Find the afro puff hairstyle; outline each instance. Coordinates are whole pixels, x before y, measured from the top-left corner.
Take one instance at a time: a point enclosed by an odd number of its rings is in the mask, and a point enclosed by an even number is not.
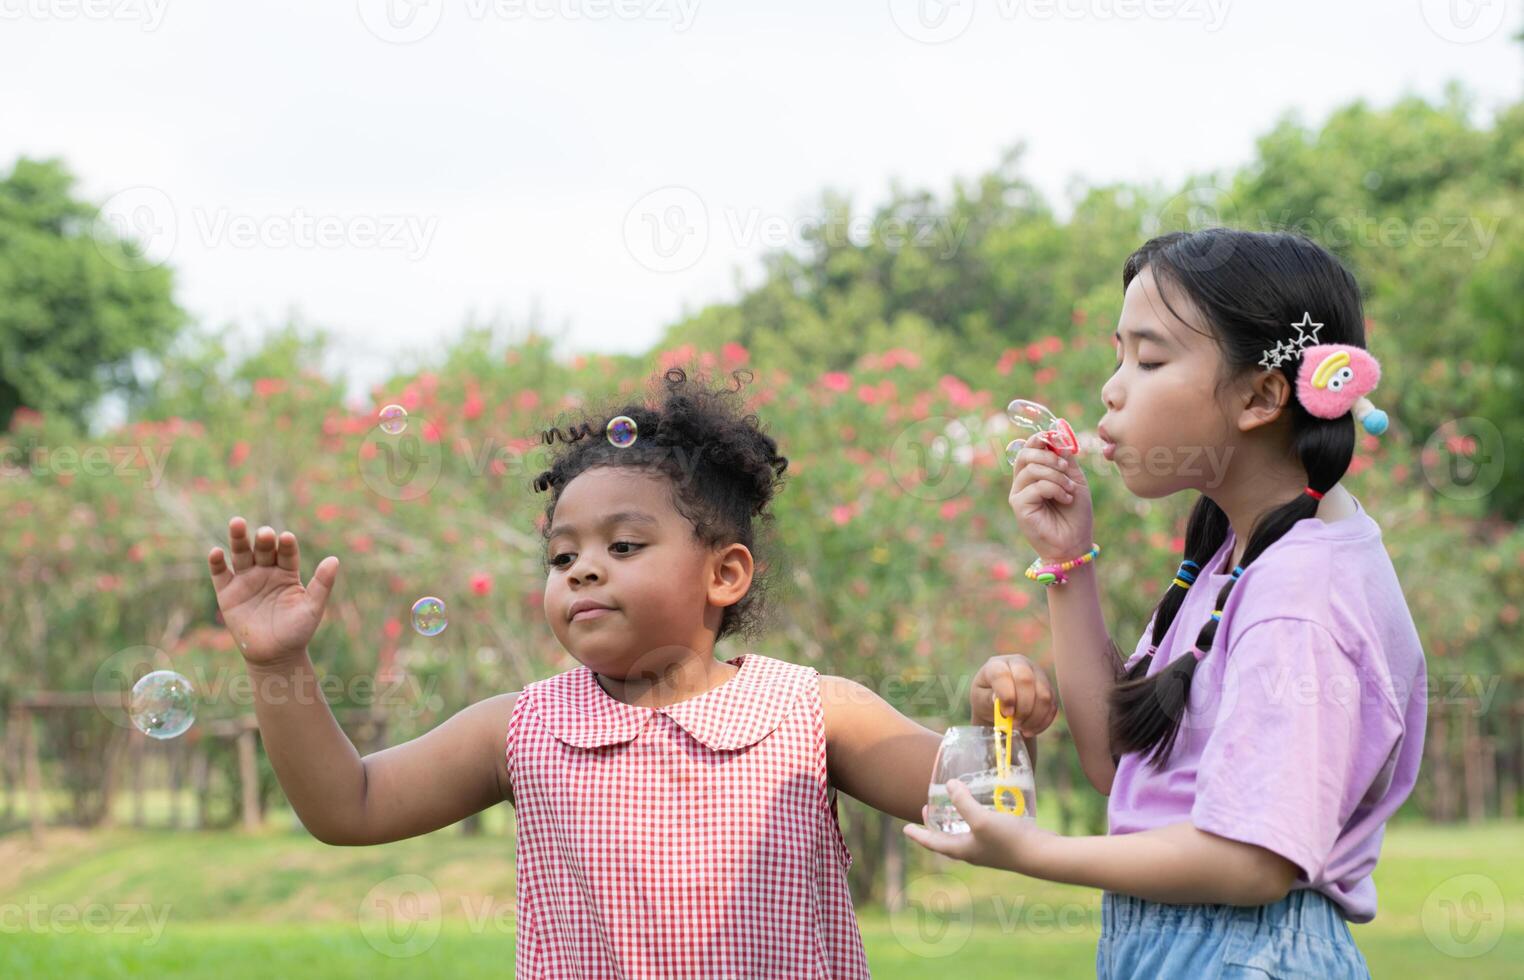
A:
[[[763,630],[767,593],[777,571],[759,547],[758,536],[770,544],[773,515],[766,508],[781,487],[788,460],[779,454],[776,441],[762,431],[757,415],[746,413],[740,389],[754,377],[745,369],[731,372],[732,386],[713,388],[703,378],[690,378],[682,368],[672,368],[652,380],[653,396],[644,403],[608,404],[597,410],[583,410],[564,432],[559,425],[543,430],[542,439],[551,446],[549,467],[533,479],[535,492],[551,491],[541,531],[547,541],[556,505],[566,486],[579,474],[598,466],[630,467],[669,478],[674,509],[692,523],[696,540],[710,549],[741,543],[753,553],[754,579],[745,597],[724,609],[716,640],[735,634],[753,638]],[[637,438],[627,447],[614,446],[605,436],[609,421],[623,415],[636,422]]]

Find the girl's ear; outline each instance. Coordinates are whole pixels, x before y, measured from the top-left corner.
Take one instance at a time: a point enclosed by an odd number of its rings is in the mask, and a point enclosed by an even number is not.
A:
[[[712,553],[708,592],[709,601],[716,606],[729,606],[741,600],[750,588],[754,571],[754,561],[750,549],[739,543],[733,543],[727,547]]]
[[[1237,421],[1238,429],[1245,432],[1274,422],[1279,418],[1293,395],[1291,383],[1281,371],[1273,369],[1258,370],[1251,374],[1246,384],[1239,389],[1240,405]]]

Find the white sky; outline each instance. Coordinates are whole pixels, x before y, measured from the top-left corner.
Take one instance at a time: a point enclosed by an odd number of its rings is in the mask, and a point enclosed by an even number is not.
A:
[[[1294,107],[1310,122],[1357,96],[1384,106],[1406,91],[1436,97],[1448,79],[1462,80],[1488,109],[1521,96],[1521,0],[822,0],[390,0],[343,0],[239,4],[135,0],[0,0],[0,167],[21,155],[62,157],[80,178],[82,192],[147,233],[150,250],[176,267],[179,299],[201,323],[233,325],[253,337],[293,312],[339,335],[343,369],[362,391],[405,351],[428,352],[471,316],[521,323],[537,307],[550,328],[566,327],[567,351],[643,350],[685,310],[735,295],[737,274],[752,282],[768,243],[791,236],[827,187],[848,193],[865,209],[885,199],[891,181],[944,194],[953,179],[983,173],[1018,139],[1027,142],[1026,173],[1063,209],[1070,179],[1175,182],[1190,174],[1239,165],[1282,111]]]

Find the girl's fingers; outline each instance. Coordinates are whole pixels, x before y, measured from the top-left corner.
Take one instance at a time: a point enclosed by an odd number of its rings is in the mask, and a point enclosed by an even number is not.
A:
[[[962,858],[971,842],[971,834],[948,834],[915,824],[906,824],[903,831],[907,837],[930,850],[954,858]]]
[[[330,593],[338,575],[339,561],[335,556],[329,556],[319,563],[307,585],[307,593],[319,612],[325,608]]]
[[[958,812],[968,824],[971,831],[976,831],[987,819],[988,813],[974,797],[965,784],[959,780],[950,780],[946,787],[950,798]]]
[[[254,565],[254,556],[246,522],[240,517],[233,517],[229,523],[229,552],[231,556],[231,564],[236,574]]]
[[[1018,726],[1024,736],[1036,735],[1050,726],[1056,715],[1056,702],[1052,695],[1050,686],[1039,676],[1036,686],[1032,716],[1023,720],[1023,724]]]
[[[1020,478],[1029,483],[1045,480],[1054,483],[1070,491],[1074,490],[1077,486],[1077,482],[1064,473],[1047,465],[1034,463],[1028,466]]]
[[[1073,493],[1050,481],[1044,480],[1034,483],[1023,492],[1028,495],[1027,499],[1034,503],[1041,500],[1052,500],[1058,503],[1066,505],[1073,502],[1075,498]]]
[[[227,564],[223,550],[219,547],[214,547],[208,557],[210,572],[214,587],[217,592],[221,592],[235,577],[232,570]]]
[[[255,566],[271,567],[276,564],[276,537],[273,528],[266,525],[259,528],[255,535],[253,549]]]
[[[1026,721],[1032,713],[1035,700],[1035,691],[1029,677],[1018,676],[1008,665],[1007,670],[1008,682],[1013,692],[1013,700],[1005,703],[1010,705],[1015,719],[1018,723]]]
[[[1029,442],[1018,454],[1017,460],[1018,468],[1028,464],[1037,463],[1056,468],[1062,468],[1064,457],[1047,449]]]
[[[276,557],[277,563],[282,569],[290,571],[298,571],[300,566],[298,542],[294,534],[290,532],[282,532],[277,539]]]

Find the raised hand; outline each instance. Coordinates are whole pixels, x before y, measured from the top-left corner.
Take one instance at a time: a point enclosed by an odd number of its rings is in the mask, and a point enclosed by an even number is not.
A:
[[[302,586],[297,538],[289,531],[278,535],[268,526],[260,527],[251,540],[245,519],[235,516],[229,522],[229,547],[226,555],[221,547],[213,548],[207,559],[222,618],[248,663],[268,666],[302,654],[320,623],[338,572],[339,560],[331,555],[319,563],[307,585]]]
[[[1062,456],[1049,450],[1041,440],[1034,439],[1021,449],[1015,461],[1013,482],[1008,499],[1021,532],[1042,559],[1058,562],[1077,557],[1091,549],[1093,542],[1093,514],[1089,485],[1082,468],[1072,456]]]

